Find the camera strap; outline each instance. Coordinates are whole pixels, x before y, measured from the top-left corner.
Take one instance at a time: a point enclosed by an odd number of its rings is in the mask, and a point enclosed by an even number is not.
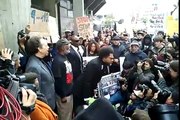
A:
[[[7,89],[16,99],[18,94],[19,88],[19,81],[11,80]]]

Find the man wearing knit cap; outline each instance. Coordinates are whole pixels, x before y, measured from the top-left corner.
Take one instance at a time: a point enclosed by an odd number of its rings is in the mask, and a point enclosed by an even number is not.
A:
[[[140,61],[148,57],[147,56],[141,49],[140,51],[140,46],[138,42],[139,41],[134,41],[136,40],[132,41],[132,43],[130,45],[130,52],[128,52],[125,56],[125,60],[123,61],[128,61],[135,65],[135,62]]]
[[[71,64],[67,58],[67,56],[66,56],[70,51],[70,42],[66,39],[62,39],[57,41],[56,45],[58,52],[58,53],[55,57],[52,64],[52,70],[55,80],[55,87],[56,97],[56,101],[58,108],[57,107],[60,120],[71,120],[72,116],[73,104],[72,87],[73,89],[73,77],[72,68]]]

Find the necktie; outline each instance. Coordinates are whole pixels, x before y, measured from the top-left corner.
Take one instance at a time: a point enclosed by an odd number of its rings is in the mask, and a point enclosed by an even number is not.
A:
[[[77,50],[77,51],[79,55],[80,59],[80,63],[81,61],[80,65],[81,63],[81,71],[83,71],[83,59],[79,50],[79,46]]]
[[[80,58],[81,63],[83,61],[82,58],[81,54],[79,50],[79,46],[77,49],[78,54]]]

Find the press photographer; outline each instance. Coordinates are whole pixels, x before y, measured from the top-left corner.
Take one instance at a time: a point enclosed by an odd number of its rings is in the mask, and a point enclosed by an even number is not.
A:
[[[48,107],[47,101],[43,94],[38,91],[38,88],[39,84],[37,78],[38,75],[35,73],[25,73],[21,75],[14,75],[10,74],[0,78],[1,80],[0,84],[1,83],[6,83],[7,86],[6,86],[2,84],[0,86],[3,86],[3,90],[4,89],[10,93],[11,95],[17,103],[21,108],[24,112],[24,114],[30,117],[29,119],[33,120],[42,119],[48,119],[57,120],[57,116],[49,106]],[[34,97],[35,101],[33,105],[28,106],[29,101],[28,103],[28,99],[32,100],[33,95],[37,97]],[[26,89],[28,94],[24,95],[25,94],[23,89]],[[27,104],[23,102],[27,100]],[[27,96],[27,98],[24,98],[24,96]],[[14,111],[14,108],[10,108],[13,109]],[[4,88],[6,87],[7,89]],[[2,109],[4,109],[3,107]],[[6,72],[7,74],[7,71]]]
[[[24,87],[24,88],[33,90],[36,93],[38,90],[38,84],[36,78],[37,78],[37,74],[35,73],[29,72],[31,73],[26,73],[19,75],[12,74],[6,69],[2,69],[4,70],[0,70],[0,74],[4,74],[4,76],[1,76],[0,79],[0,85],[6,89],[8,89],[9,92],[16,98],[17,98],[20,87]]]
[[[179,61],[173,61],[169,63],[171,64],[170,65],[169,67],[170,73],[172,80],[172,84],[168,86],[166,81],[165,80],[161,72],[159,71],[158,70],[159,74],[159,81],[158,79],[157,83],[153,80],[151,80],[151,84],[148,85],[150,85],[153,92],[154,92],[154,96],[151,101],[151,102],[148,106],[147,108],[151,108],[153,106],[157,104],[179,104],[179,77],[178,79],[179,73],[179,68],[178,70],[179,65]]]
[[[136,91],[135,89],[134,91],[134,95],[138,97],[138,96],[142,98],[143,98],[144,104],[143,104],[145,108],[143,110],[143,107],[139,103],[134,105],[139,105],[135,108],[145,112],[144,114],[146,114],[146,118],[148,116],[153,120],[170,120],[167,118],[173,118],[173,120],[178,120],[178,116],[179,106],[175,104],[179,103],[178,102],[177,97],[178,94],[177,91],[175,91],[171,92],[165,89],[161,90],[154,80],[151,81],[152,84],[147,85],[143,84],[139,84]],[[133,115],[135,114],[134,112]],[[127,114],[127,111],[126,112]]]
[[[161,72],[159,70],[159,79],[157,83],[160,88],[162,89],[166,89],[172,92],[172,91],[177,90],[178,92],[179,88],[179,60],[174,60],[170,62],[169,65],[169,70],[172,81],[172,83],[169,87],[167,84]]]
[[[19,60],[20,58],[20,63],[21,67],[20,65],[19,69],[21,72],[25,72],[25,68],[27,63],[28,57],[27,50],[25,48],[27,42],[30,37],[31,36],[27,36],[29,35],[25,33],[24,30],[22,30],[18,32],[17,35],[18,50],[18,56],[20,56]]]
[[[163,74],[164,73],[169,71],[169,64],[170,63],[161,61],[153,60],[154,66],[156,70],[160,70]]]
[[[20,105],[16,99],[15,99],[13,95],[8,92],[7,90],[0,86],[0,100],[2,104],[1,103],[0,110],[0,118],[4,120],[4,119],[13,120],[31,120],[29,113],[31,113],[34,109],[35,101],[37,97],[35,93],[32,90],[28,89],[25,90],[24,88],[20,89],[22,90],[22,106],[20,106]],[[21,107],[23,108],[25,109],[21,109]],[[29,109],[30,108],[32,109]]]
[[[136,75],[136,78],[134,82],[134,87],[132,88],[136,88],[136,86],[140,83],[149,83],[150,81],[151,80],[155,78],[154,74],[153,73],[154,65],[152,60],[148,58],[147,58],[142,61],[137,61],[136,68],[137,72],[133,75]]]

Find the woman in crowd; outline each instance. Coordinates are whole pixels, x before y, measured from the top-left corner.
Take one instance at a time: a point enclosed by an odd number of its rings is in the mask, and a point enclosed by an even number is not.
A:
[[[96,41],[92,41],[88,43],[87,48],[86,50],[88,51],[86,51],[84,56],[97,56],[98,52],[100,48],[97,42]]]

